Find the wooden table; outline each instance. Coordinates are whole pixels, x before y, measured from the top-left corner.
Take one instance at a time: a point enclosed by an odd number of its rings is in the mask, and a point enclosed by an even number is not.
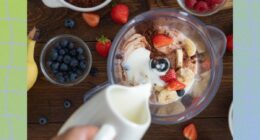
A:
[[[72,34],[80,37],[89,45],[93,55],[93,67],[96,67],[99,71],[96,77],[89,76],[81,83],[79,85],[67,88],[55,86],[46,80],[40,70],[39,72],[39,76],[35,85],[28,93],[28,139],[33,140],[47,140],[56,134],[58,130],[64,122],[83,102],[82,97],[86,91],[107,80],[106,60],[97,54],[94,49],[96,36],[103,34],[112,39],[122,26],[114,24],[111,20],[109,13],[109,8],[102,9],[99,13],[101,16],[101,22],[98,28],[91,28],[87,26],[81,18],[81,14],[64,8],[56,9],[51,9],[44,6],[41,0],[28,0],[28,32],[33,26],[37,26],[41,31],[41,37],[36,46],[35,55],[35,59],[39,67],[39,57],[42,47],[51,38],[60,34]],[[232,139],[228,126],[228,119],[227,117],[230,104],[232,100],[232,90],[233,79],[232,75],[233,71],[233,57],[232,53],[226,53],[224,57],[224,71],[221,85],[215,98],[205,110],[196,117],[188,122],[175,125],[158,125],[152,124],[150,128],[143,139],[150,140],[184,140],[182,132],[183,127],[188,123],[193,122],[196,124],[199,135],[199,140],[227,140]],[[223,30],[226,34],[232,32],[232,15],[233,9],[226,9],[212,16],[201,18],[204,22],[218,27]],[[144,0],[120,0],[130,6],[130,19],[136,15],[148,10],[149,10],[148,2]],[[63,24],[65,18],[74,18],[77,24],[75,29],[66,29]],[[48,118],[48,123],[44,125],[39,125],[39,119],[42,115]],[[72,103],[72,107],[66,110],[63,105],[64,100],[70,100]]]

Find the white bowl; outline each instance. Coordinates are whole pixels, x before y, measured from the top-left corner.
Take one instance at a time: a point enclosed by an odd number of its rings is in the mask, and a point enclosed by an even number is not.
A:
[[[78,7],[69,3],[64,0],[42,0],[45,5],[51,8],[57,8],[64,7],[80,12],[91,12],[96,11],[104,7],[110,3],[112,1],[110,0],[106,0],[100,4],[96,6],[92,7],[84,8]]]
[[[229,128],[232,136],[233,136],[233,101],[230,106],[228,117]]]

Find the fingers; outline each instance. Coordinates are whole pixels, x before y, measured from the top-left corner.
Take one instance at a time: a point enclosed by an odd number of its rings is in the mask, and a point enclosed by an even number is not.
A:
[[[68,130],[63,134],[62,134],[59,136],[54,137],[52,140],[92,140],[98,131],[98,128],[95,126],[78,126],[80,127],[75,127]]]

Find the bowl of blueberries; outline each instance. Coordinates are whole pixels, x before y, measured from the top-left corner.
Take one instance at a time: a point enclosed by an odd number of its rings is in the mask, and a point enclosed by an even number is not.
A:
[[[85,79],[89,73],[92,65],[92,56],[88,46],[84,41],[79,38],[75,36],[69,35],[59,35],[49,40],[42,50],[40,57],[40,66],[43,73],[47,80],[57,85],[64,86],[71,86],[75,85],[79,83]]]

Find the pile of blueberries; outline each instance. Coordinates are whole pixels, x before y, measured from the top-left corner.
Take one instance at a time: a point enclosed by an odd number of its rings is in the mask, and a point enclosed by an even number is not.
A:
[[[81,46],[77,46],[74,42],[69,39],[61,39],[56,42],[51,50],[47,64],[51,71],[54,75],[58,82],[63,83],[67,83],[75,81],[78,78],[83,74],[87,67],[85,54],[85,50]]]

